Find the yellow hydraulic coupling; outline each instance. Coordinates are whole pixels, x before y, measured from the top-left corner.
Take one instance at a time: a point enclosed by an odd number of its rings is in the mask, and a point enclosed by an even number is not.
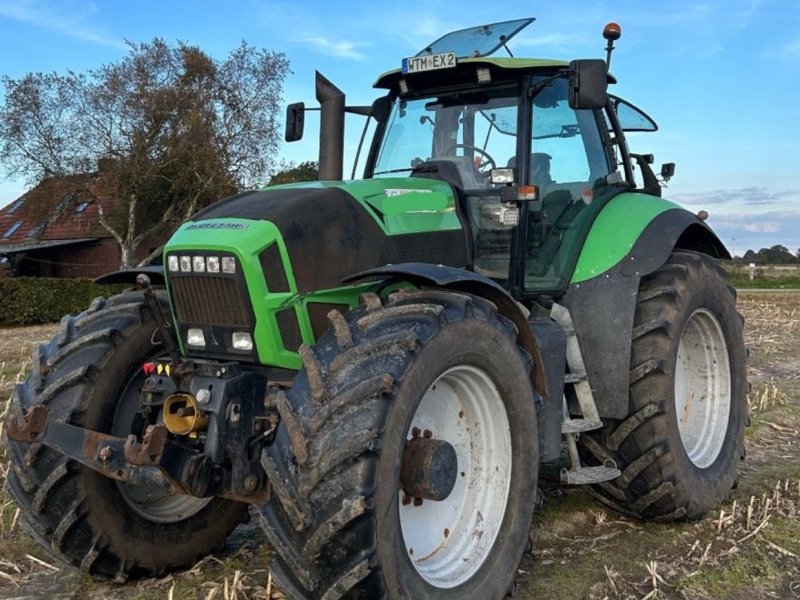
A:
[[[208,415],[202,412],[194,396],[187,393],[178,392],[169,396],[164,402],[163,411],[163,418],[165,427],[172,433],[178,435],[185,435],[204,430],[208,424]]]

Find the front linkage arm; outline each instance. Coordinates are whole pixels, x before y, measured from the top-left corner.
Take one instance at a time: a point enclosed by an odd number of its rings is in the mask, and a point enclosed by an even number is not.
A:
[[[149,426],[141,442],[132,434],[125,439],[56,421],[48,421],[48,409],[41,404],[32,408],[20,424],[13,416],[7,423],[7,434],[12,440],[29,443],[41,443],[55,449],[74,460],[110,478],[132,484],[156,484],[180,493],[203,497],[213,493],[213,468],[202,454],[184,447],[168,439],[168,431],[161,425]]]
[[[148,426],[141,443],[133,433],[125,439],[61,422],[48,420],[48,409],[43,405],[36,405],[28,412],[21,424],[12,415],[5,425],[10,439],[25,443],[41,443],[112,479],[135,485],[155,485],[180,493],[199,497],[220,496],[259,505],[269,501],[270,486],[261,486],[246,495],[234,493],[227,484],[231,480],[222,474],[222,468],[200,451],[189,448],[170,439],[167,429],[161,424]]]

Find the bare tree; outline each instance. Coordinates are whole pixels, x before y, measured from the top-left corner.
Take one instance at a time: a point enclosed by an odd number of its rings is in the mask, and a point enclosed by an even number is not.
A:
[[[120,245],[122,267],[132,266],[141,243],[186,219],[198,209],[216,199],[267,180],[278,146],[278,110],[288,62],[284,55],[257,49],[244,42],[224,60],[214,60],[197,47],[181,43],[171,46],[159,38],[145,44],[129,43],[129,53],[120,61],[80,74],[31,73],[19,79],[4,78],[5,102],[0,109],[0,160],[8,176],[22,176],[31,184],[47,178],[97,173],[94,177],[73,179],[84,183],[82,191],[96,202],[101,224]]]

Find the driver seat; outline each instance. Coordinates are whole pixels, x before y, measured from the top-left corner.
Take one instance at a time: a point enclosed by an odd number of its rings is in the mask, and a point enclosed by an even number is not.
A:
[[[530,154],[531,183],[538,186],[540,191],[540,197],[544,197],[546,188],[554,183],[550,171],[550,162],[552,158],[549,154],[542,152],[535,152]],[[510,168],[516,168],[517,161],[516,156],[512,156],[509,160],[507,166]]]

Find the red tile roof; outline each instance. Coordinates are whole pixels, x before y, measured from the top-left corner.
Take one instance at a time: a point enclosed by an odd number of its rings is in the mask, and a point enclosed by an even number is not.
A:
[[[85,191],[86,185],[95,187],[97,177],[88,175],[47,179],[4,208],[0,209],[0,250],[5,246],[27,244],[38,241],[96,238],[107,238],[112,236],[99,224],[97,205],[92,202],[91,194]]]

